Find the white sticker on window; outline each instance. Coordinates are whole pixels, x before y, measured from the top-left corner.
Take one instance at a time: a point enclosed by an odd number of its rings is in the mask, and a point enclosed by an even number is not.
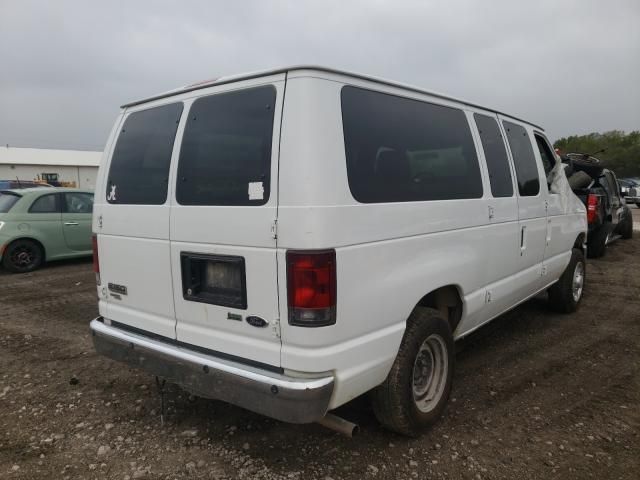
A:
[[[111,185],[111,190],[107,198],[108,201],[113,202],[117,201],[116,196],[116,190],[117,186],[115,185]]]
[[[249,200],[262,200],[264,197],[264,191],[263,182],[250,182],[248,185],[248,190]]]

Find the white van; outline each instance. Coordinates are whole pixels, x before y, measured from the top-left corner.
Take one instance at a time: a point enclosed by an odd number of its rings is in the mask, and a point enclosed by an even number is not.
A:
[[[97,180],[93,228],[100,317],[90,323],[98,352],[169,380],[201,396],[223,400],[286,422],[305,423],[322,420],[327,412],[370,390],[375,413],[385,427],[413,436],[441,415],[451,390],[454,361],[453,342],[538,293],[547,290],[554,309],[572,313],[581,299],[585,274],[586,211],[572,191],[541,127],[494,110],[389,81],[324,68],[301,66],[217,79],[124,105],[107,144]]]

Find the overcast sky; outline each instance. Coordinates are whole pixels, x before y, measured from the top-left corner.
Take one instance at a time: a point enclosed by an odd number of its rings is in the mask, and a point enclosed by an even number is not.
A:
[[[209,78],[291,64],[314,63],[388,78],[480,103],[543,125],[552,141],[566,135],[618,129],[627,131],[640,129],[640,0],[374,1],[131,1],[109,0],[59,1],[0,0],[0,145],[101,150],[122,103]]]

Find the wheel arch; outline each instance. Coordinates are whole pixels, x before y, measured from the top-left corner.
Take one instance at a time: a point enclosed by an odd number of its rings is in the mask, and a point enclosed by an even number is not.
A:
[[[435,289],[424,295],[418,302],[414,308],[424,307],[433,308],[440,311],[448,319],[452,334],[461,321],[464,309],[463,296],[459,286],[451,284]]]
[[[573,248],[574,248],[578,249],[584,253],[585,253],[586,247],[586,234],[585,232],[581,232],[576,238],[575,243],[574,241]]]

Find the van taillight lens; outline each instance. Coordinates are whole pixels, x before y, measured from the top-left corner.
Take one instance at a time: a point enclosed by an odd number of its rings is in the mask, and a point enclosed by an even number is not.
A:
[[[587,219],[588,223],[593,223],[597,219],[598,213],[598,209],[600,201],[600,197],[594,194],[589,194],[587,198]]]
[[[100,273],[99,259],[98,246],[97,235],[93,235],[92,238],[93,263],[93,270],[95,274],[96,282],[98,286],[101,284]]]
[[[335,324],[336,320],[336,255],[335,250],[323,250],[321,251],[288,251],[286,255],[287,267],[287,277],[289,324],[298,326],[313,327],[325,326]]]

